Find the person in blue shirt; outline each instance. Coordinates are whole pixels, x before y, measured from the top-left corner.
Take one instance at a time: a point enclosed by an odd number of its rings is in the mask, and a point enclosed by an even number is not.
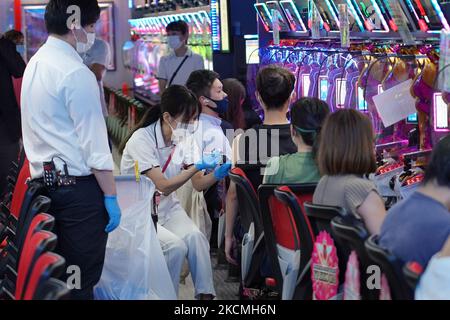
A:
[[[415,193],[392,208],[389,212],[381,228],[380,245],[388,250],[404,262],[414,261],[426,267],[433,256],[439,252],[450,235],[450,134],[436,145],[425,175],[424,183]]]

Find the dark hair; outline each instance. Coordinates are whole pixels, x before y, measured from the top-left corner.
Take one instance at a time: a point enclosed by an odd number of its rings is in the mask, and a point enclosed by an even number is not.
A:
[[[434,181],[436,181],[439,186],[450,188],[450,135],[448,135],[440,140],[434,148],[431,158],[430,162],[426,170],[425,176],[424,183],[428,183]]]
[[[277,109],[283,106],[289,99],[295,87],[295,76],[289,71],[287,69],[272,65],[271,65],[259,70],[256,81],[256,89],[259,93],[263,102],[268,109]]]
[[[236,79],[231,78],[223,80],[223,90],[228,96],[229,103],[229,107],[223,119],[233,124],[233,129],[245,129],[245,119],[244,112],[242,107],[242,103],[246,97],[246,90],[244,86],[240,81]]]
[[[329,113],[329,107],[327,103],[317,98],[304,97],[300,99],[293,104],[291,110],[291,123],[294,128],[295,135],[300,135],[306,145],[313,147],[313,153],[315,157],[318,150],[319,141],[318,137],[321,131],[323,123]]]
[[[46,7],[45,16],[45,22],[48,34],[65,35],[70,31],[67,27],[67,23],[73,14],[72,12],[67,13],[67,10],[70,6],[74,5],[79,7],[81,12],[81,19],[80,23],[82,27],[95,23],[100,18],[100,9],[97,0],[50,0]]]
[[[198,70],[191,73],[187,81],[186,86],[191,91],[199,98],[202,96],[209,97],[212,85],[216,79],[220,78],[219,74],[213,71],[207,70]]]
[[[371,121],[367,116],[353,109],[342,109],[328,116],[321,131],[320,144],[318,154],[318,163],[320,171],[322,175],[341,175],[348,174],[363,175],[375,172],[376,168],[376,163],[374,147],[374,133]]]
[[[184,35],[188,34],[189,32],[189,28],[188,24],[185,21],[179,20],[169,23],[166,27],[166,32],[173,31],[171,32],[176,32],[176,31],[180,32]]]
[[[24,38],[24,36],[22,32],[18,31],[13,29],[14,30],[10,30],[4,33],[3,36],[4,38],[11,41],[15,43],[20,39]]]
[[[167,112],[174,118],[182,116],[182,121],[186,123],[199,116],[200,112],[198,101],[195,95],[189,90],[183,86],[177,85],[172,85],[166,89],[162,95],[160,105],[152,107],[146,111],[141,120],[121,145],[119,149],[121,154],[125,148],[126,144],[133,133],[142,128],[144,128],[152,124],[161,119],[163,114]]]

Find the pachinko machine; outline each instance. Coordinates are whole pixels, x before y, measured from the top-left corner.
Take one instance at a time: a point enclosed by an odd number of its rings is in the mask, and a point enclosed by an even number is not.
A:
[[[159,86],[158,85],[157,74],[161,57],[169,53],[166,37],[166,26],[171,22],[179,20],[185,21],[189,26],[189,30],[190,36],[188,45],[192,51],[200,55],[204,58],[206,69],[212,69],[211,22],[209,14],[209,6],[198,7],[165,12],[157,14],[152,14],[143,18],[129,20],[131,35],[131,41],[127,42],[123,48],[124,63],[126,68],[132,71],[134,82],[134,90],[136,95],[142,97],[146,100],[154,101],[158,101]]]
[[[317,97],[327,102],[332,112],[345,108],[355,109],[365,114],[371,119],[376,135],[378,170],[372,177],[377,183],[381,194],[394,203],[399,199],[406,197],[422,180],[428,157],[437,141],[450,133],[450,115],[449,111],[450,95],[450,47],[449,6],[445,1],[396,0],[392,1],[372,0],[357,1],[349,0],[292,0],[288,1],[258,1],[255,7],[259,23],[259,68],[273,63],[289,69],[296,75],[296,97]],[[255,87],[254,77],[249,79],[248,87]]]

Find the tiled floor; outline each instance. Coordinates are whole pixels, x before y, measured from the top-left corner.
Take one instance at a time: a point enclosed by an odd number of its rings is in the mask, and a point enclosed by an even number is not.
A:
[[[217,259],[213,257],[211,260],[212,262],[213,270],[214,284],[216,292],[216,300],[237,300],[238,298],[237,294],[239,286],[238,282],[225,282],[228,277],[228,273],[227,266],[223,265],[217,266]],[[181,284],[179,288],[179,300],[194,300],[194,288],[191,276],[187,277],[185,285]]]

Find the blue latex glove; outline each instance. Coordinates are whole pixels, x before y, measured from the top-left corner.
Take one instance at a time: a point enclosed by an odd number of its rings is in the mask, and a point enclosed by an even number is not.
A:
[[[109,233],[116,229],[119,226],[121,218],[121,210],[118,203],[117,198],[117,196],[111,196],[105,195],[104,198],[104,203],[110,219],[108,224],[105,229],[105,232]]]
[[[201,171],[207,169],[215,169],[222,159],[222,155],[219,153],[214,152],[210,154],[208,154],[203,156],[202,160],[196,163],[195,166],[197,170]]]
[[[214,170],[214,176],[217,180],[221,180],[227,177],[231,168],[231,163],[228,162],[219,167]]]

